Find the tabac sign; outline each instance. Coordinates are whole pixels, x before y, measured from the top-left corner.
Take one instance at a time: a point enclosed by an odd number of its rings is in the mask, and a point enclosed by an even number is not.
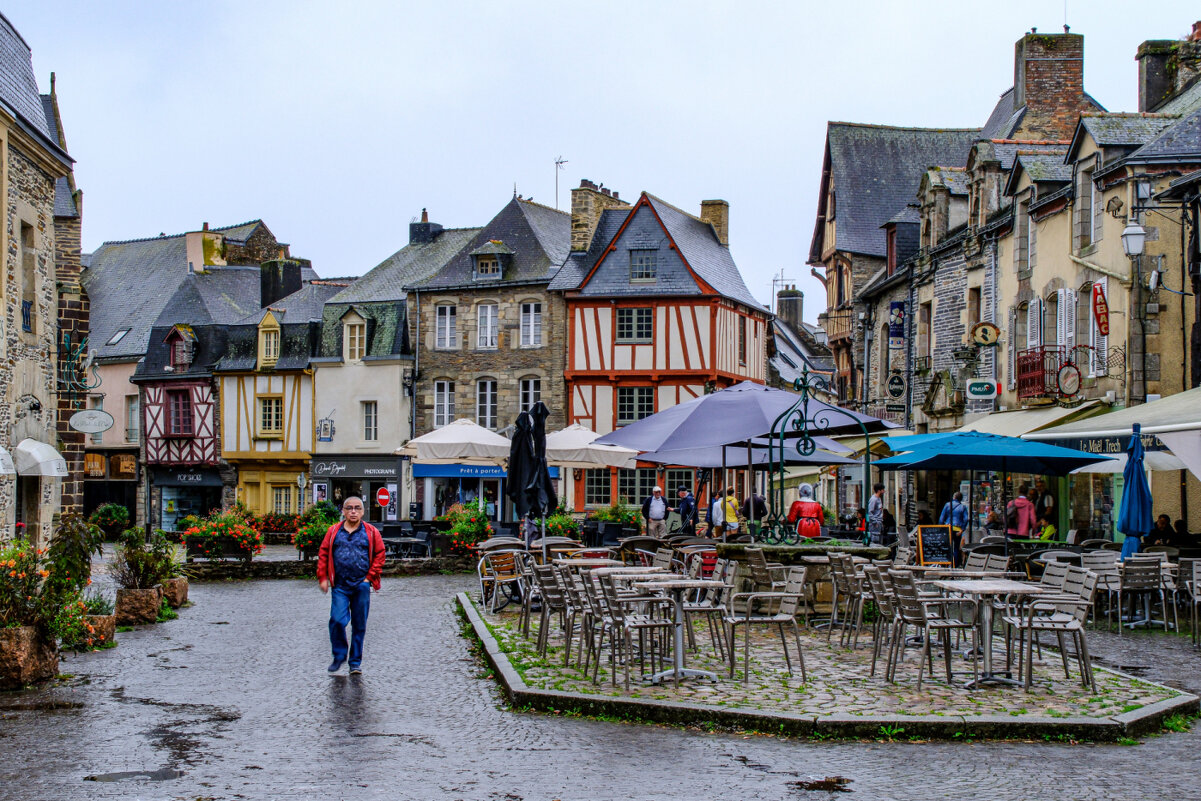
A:
[[[1094,283],[1092,287],[1092,306],[1097,328],[1097,332],[1102,336],[1108,336],[1109,332],[1109,311],[1104,286],[1099,283]]]

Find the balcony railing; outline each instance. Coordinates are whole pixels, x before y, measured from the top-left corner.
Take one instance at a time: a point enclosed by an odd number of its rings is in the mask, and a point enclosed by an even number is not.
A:
[[[1065,361],[1065,348],[1053,347],[1037,347],[1018,352],[1016,359],[1016,373],[1017,393],[1019,399],[1043,399],[1059,397],[1058,378],[1058,371]]]
[[[830,341],[851,337],[853,333],[853,317],[852,310],[847,310],[830,311],[822,316],[822,324]]]

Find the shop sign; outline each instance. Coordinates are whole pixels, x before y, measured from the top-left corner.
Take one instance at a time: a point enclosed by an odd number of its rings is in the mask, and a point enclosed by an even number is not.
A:
[[[900,350],[905,348],[905,332],[906,304],[903,300],[890,302],[888,324],[889,350]]]
[[[99,453],[87,452],[85,455],[85,475],[90,478],[102,478],[106,476],[106,457]]]
[[[888,378],[886,384],[887,393],[891,398],[900,399],[905,396],[907,383],[905,377],[900,373],[893,373]]]
[[[967,397],[973,399],[992,399],[997,397],[999,393],[999,386],[996,382],[983,380],[974,379],[968,381],[966,387]]]
[[[114,425],[114,418],[106,412],[96,409],[87,409],[74,413],[69,421],[69,426],[73,429],[82,433],[95,434],[109,430]]]
[[[215,470],[208,469],[168,468],[156,468],[153,475],[153,483],[158,486],[173,486],[180,487],[193,486],[216,487],[221,486],[221,479]]]
[[[316,428],[317,438],[318,442],[332,442],[335,434],[335,427],[333,418],[323,418],[318,420]]]
[[[135,455],[131,454],[114,454],[109,459],[109,465],[111,473],[111,477],[115,479],[136,479],[137,475],[137,460]]]
[[[997,345],[999,340],[1000,330],[998,326],[991,322],[984,321],[975,324],[972,328],[970,334],[972,342],[977,345],[984,347]]]
[[[1104,285],[1099,283],[1094,283],[1092,287],[1092,304],[1093,312],[1097,327],[1097,332],[1102,336],[1108,336],[1109,332],[1109,311],[1105,292]]]
[[[1130,435],[1121,436],[1078,438],[1067,438],[1051,440],[1047,440],[1048,444],[1080,450],[1091,454],[1114,455],[1121,454],[1127,451]],[[1164,451],[1168,450],[1156,436],[1149,434],[1141,434],[1140,437],[1145,451]]]
[[[397,461],[393,459],[347,458],[318,458],[311,461],[310,474],[317,478],[359,478],[394,479],[399,477]]]

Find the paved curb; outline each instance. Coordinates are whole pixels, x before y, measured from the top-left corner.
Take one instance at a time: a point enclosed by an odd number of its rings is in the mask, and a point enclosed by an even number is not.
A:
[[[881,729],[892,730],[897,737],[947,740],[967,738],[1040,740],[1061,738],[1110,742],[1159,730],[1164,718],[1175,713],[1198,714],[1201,704],[1197,696],[1185,694],[1108,718],[1023,716],[1019,719],[1008,715],[967,716],[899,715],[893,717],[840,714],[822,715],[748,711],[697,704],[688,705],[653,699],[616,698],[529,688],[494,638],[466,591],[455,598],[483,647],[484,653],[512,706],[546,712],[577,712],[582,715],[619,717],[634,721],[705,726],[709,724],[765,733],[807,737],[873,739],[881,738]]]

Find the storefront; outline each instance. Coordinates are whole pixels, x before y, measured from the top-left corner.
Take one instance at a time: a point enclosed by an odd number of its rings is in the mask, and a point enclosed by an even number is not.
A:
[[[157,512],[155,523],[158,528],[169,531],[178,531],[178,520],[189,515],[202,517],[221,507],[222,481],[216,467],[200,467],[183,466],[179,467],[154,467],[151,474],[153,506]]]
[[[127,509],[131,523],[136,520],[137,496],[139,484],[137,450],[132,449],[120,451],[89,451],[84,453],[84,515],[89,515],[99,507],[109,503],[115,503]]]
[[[505,470],[502,466],[458,464],[430,464],[414,463],[412,467],[416,493],[415,502],[419,504],[422,519],[429,520],[443,513],[453,504],[477,503],[483,497],[486,513],[490,520],[502,520],[511,519],[511,503],[506,503],[505,492]],[[549,469],[550,478],[556,481],[559,477],[559,468],[552,465]]]
[[[401,460],[397,457],[333,456],[315,456],[310,464],[309,499],[311,503],[329,501],[340,507],[345,497],[358,496],[364,500],[365,520],[376,523],[401,520],[399,490],[400,486]],[[380,503],[381,498],[387,500],[386,506]]]
[[[27,437],[15,447],[11,455],[16,477],[16,522],[23,527],[25,537],[35,544],[42,545],[48,543],[52,536],[52,521],[59,508],[62,479],[68,475],[65,459],[52,445]]]

